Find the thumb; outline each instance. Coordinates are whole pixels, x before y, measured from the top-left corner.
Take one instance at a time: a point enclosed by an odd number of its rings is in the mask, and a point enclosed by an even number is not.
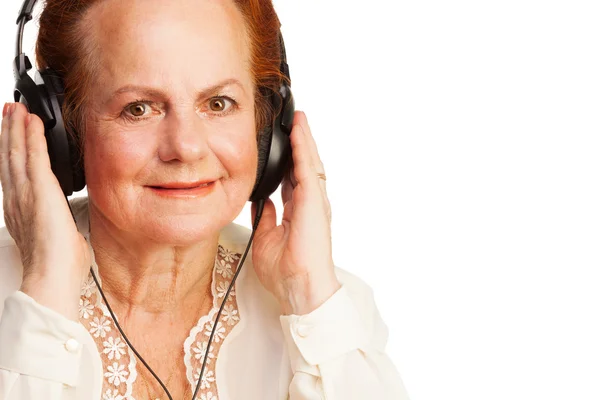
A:
[[[276,227],[276,211],[275,206],[271,199],[267,198],[265,201],[262,215],[260,219],[259,224],[256,230],[256,235],[262,235],[270,231]],[[256,216],[257,210],[257,204],[253,202],[251,205],[251,211],[252,225],[254,225],[254,221]]]

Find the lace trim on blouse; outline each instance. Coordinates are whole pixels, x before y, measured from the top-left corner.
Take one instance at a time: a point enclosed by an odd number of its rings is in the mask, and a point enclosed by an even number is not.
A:
[[[103,379],[102,400],[137,400],[132,396],[135,384],[135,393],[144,393],[144,383],[137,381],[137,359],[117,329],[90,273],[81,290],[79,309],[79,320],[88,330],[95,341],[103,363]],[[214,264],[211,288],[213,297],[213,306],[207,315],[200,316],[197,323],[191,330],[183,345],[187,380],[191,387],[192,392],[196,388],[208,341],[221,302],[237,269],[242,254],[233,252],[219,245]],[[234,286],[231,291],[218,323],[208,354],[208,358],[200,389],[196,398],[200,400],[218,400],[215,370],[216,359],[221,346],[227,336],[240,319]]]

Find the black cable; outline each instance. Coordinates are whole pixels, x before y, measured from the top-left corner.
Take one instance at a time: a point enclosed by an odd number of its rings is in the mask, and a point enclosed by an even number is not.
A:
[[[251,245],[263,212],[265,200],[261,199],[256,202],[256,215],[253,224],[252,230],[247,247],[240,261],[240,264],[233,277],[217,314],[206,349],[197,385],[195,390],[192,396],[192,400],[195,398],[201,385],[203,375],[206,365],[208,357],[207,357],[214,335],[218,322],[225,304],[233,286],[241,270]],[[106,305],[113,320],[119,331],[130,348],[152,375],[156,379],[167,395],[169,400],[173,400],[172,396],[164,384],[130,342],[120,326],[115,315],[112,310],[102,290],[91,265],[90,270],[103,300]],[[74,217],[70,204],[67,197],[67,203],[73,217]]]
[[[124,339],[131,349],[153,376],[158,382],[165,391],[169,399],[169,400],[173,400],[173,399],[166,387],[160,379],[154,372],[142,357],[132,345],[123,331],[120,326],[100,286],[92,267],[91,266],[90,270],[92,274],[93,278],[108,309],[114,322]]]
[[[234,275],[222,302],[215,320],[214,324],[205,352],[204,359],[196,388],[192,396],[192,400],[195,399],[201,385],[203,373],[207,362],[209,349],[220,317],[228,296],[240,272],[248,252],[263,212],[265,200],[261,199],[256,202],[256,214],[250,238],[248,244],[241,260],[240,265]]]

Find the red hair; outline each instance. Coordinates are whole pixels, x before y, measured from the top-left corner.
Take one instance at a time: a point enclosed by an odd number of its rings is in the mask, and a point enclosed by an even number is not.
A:
[[[39,31],[36,47],[36,57],[38,69],[51,68],[61,76],[64,82],[65,96],[63,103],[63,116],[67,129],[81,148],[85,131],[85,107],[93,76],[98,67],[94,54],[92,40],[85,40],[87,29],[83,22],[86,11],[99,0],[46,0],[39,21]],[[274,113],[267,96],[273,93],[277,95],[282,80],[290,81],[280,71],[281,54],[279,40],[280,23],[271,0],[232,0],[244,17],[246,34],[249,39],[251,73],[255,87],[255,97],[254,102],[257,134],[274,121]]]

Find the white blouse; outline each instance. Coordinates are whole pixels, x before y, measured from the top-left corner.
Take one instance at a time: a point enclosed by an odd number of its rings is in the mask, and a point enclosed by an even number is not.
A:
[[[342,287],[320,307],[307,315],[281,315],[279,305],[273,296],[263,288],[254,272],[250,250],[218,323],[197,399],[202,400],[354,400],[409,400],[396,368],[385,353],[388,331],[377,310],[371,289],[360,279],[337,267],[336,273]],[[91,278],[82,287],[78,323],[40,304],[19,290],[22,278],[22,267],[18,248],[4,226],[0,231],[0,400],[142,400],[143,382],[137,379],[143,366],[122,339]],[[182,346],[183,360],[191,390],[195,389],[208,338],[218,306],[248,243],[251,230],[233,223],[222,230],[212,280],[213,308],[208,315],[199,316]],[[86,197],[70,200],[79,231],[89,240],[88,205]],[[99,276],[91,247],[93,271]]]

